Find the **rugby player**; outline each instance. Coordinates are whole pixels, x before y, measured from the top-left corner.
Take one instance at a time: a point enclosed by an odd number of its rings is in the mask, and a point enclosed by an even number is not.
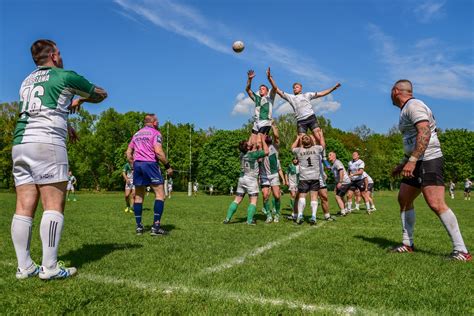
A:
[[[133,170],[130,165],[130,163],[126,162],[123,168],[122,172],[122,176],[125,182],[125,189],[124,187],[125,199],[126,207],[124,211],[126,213],[128,212],[133,213],[133,208],[131,207],[131,203],[133,206],[133,202],[135,194],[135,187],[133,184]]]
[[[348,171],[351,181],[351,185],[349,189],[347,198],[348,200],[348,207],[349,213],[352,209],[352,198],[354,191],[359,190],[366,204],[366,210],[368,214],[371,214],[371,210],[368,196],[364,179],[364,171],[365,165],[364,161],[359,158],[359,154],[356,150],[352,155],[353,160],[349,161],[348,167]]]
[[[351,181],[344,166],[341,161],[337,159],[337,156],[335,152],[329,152],[329,160],[332,164],[331,170],[332,170],[336,182],[335,191],[335,198],[340,210],[339,215],[344,216],[348,213],[345,207],[345,203],[344,198],[351,185]]]
[[[67,201],[70,201],[70,195],[72,195],[73,201],[77,201],[75,194],[75,185],[77,184],[77,180],[75,176],[72,173],[72,171],[69,171],[68,174],[67,193]]]
[[[470,196],[472,184],[473,183],[469,180],[471,179],[466,178],[466,180],[464,184],[464,199],[466,200],[470,200]]]

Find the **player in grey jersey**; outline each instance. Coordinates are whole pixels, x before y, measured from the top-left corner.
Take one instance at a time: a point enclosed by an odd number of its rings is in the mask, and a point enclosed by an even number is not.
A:
[[[309,129],[320,144],[325,148],[325,143],[311,103],[311,100],[326,96],[339,88],[342,84],[338,83],[333,87],[319,92],[312,92],[302,93],[302,83],[293,83],[293,94],[286,93],[279,89],[272,76],[269,67],[267,73],[268,80],[272,86],[272,91],[276,91],[278,95],[289,103],[295,113],[297,121],[297,131],[300,136],[304,135],[307,131]]]
[[[400,109],[399,128],[402,134],[406,158],[391,171],[394,176],[401,174],[403,178],[400,187],[398,198],[400,206],[401,220],[403,233],[401,246],[393,248],[393,252],[414,252],[413,238],[415,219],[414,201],[422,191],[425,200],[431,209],[439,218],[445,227],[452,241],[453,251],[449,257],[454,260],[469,261],[473,259],[465,246],[456,217],[445,201],[443,171],[443,157],[436,130],[436,122],[430,109],[421,101],[414,98],[412,84],[409,80],[402,79],[396,82],[392,88],[391,97],[393,104]]]
[[[319,166],[324,148],[323,146],[315,145],[313,139],[308,135],[305,134],[301,136],[298,136],[295,141],[291,146],[293,153],[297,156],[299,165],[299,171],[298,196],[299,194],[298,203],[298,216],[296,222],[300,226],[303,222],[303,212],[306,205],[306,195],[309,191],[310,195],[312,215],[310,223],[315,225],[316,221],[317,202],[318,196],[318,191],[320,188],[320,171]]]
[[[334,177],[336,184],[335,188],[336,200],[340,209],[340,215],[345,216],[347,212],[345,205],[344,197],[349,189],[351,182],[346,170],[344,166],[340,160],[338,160],[335,152],[329,152],[329,160],[332,164],[331,170],[333,171]]]
[[[64,223],[64,205],[67,185],[68,161],[66,145],[68,113],[76,111],[83,102],[98,103],[105,99],[107,95],[105,91],[74,72],[63,69],[63,62],[59,49],[53,41],[41,39],[32,44],[31,53],[37,67],[23,82],[20,89],[19,116],[15,130],[12,151],[13,169],[17,198],[16,209],[11,228],[12,239],[18,261],[17,278],[23,279],[38,275],[42,279],[66,278],[76,274],[76,268],[66,268],[57,261],[58,247]],[[42,243],[43,255],[41,268],[35,264],[30,255],[30,245],[33,220],[40,196],[44,210],[40,226],[40,235]],[[74,95],[79,95],[83,97],[73,100]]]

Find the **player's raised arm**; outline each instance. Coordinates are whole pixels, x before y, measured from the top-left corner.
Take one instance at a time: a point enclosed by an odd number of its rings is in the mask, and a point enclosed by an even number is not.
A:
[[[338,89],[341,85],[342,84],[338,83],[336,85],[331,88],[316,93],[314,98],[323,97],[329,94]]]
[[[265,140],[265,137],[267,137],[263,134],[261,134],[261,139],[262,147],[264,148],[262,148],[265,154],[265,156],[268,156],[269,154],[269,149],[267,144]]]
[[[286,100],[286,98],[283,91],[279,89],[274,80],[271,74],[270,66],[267,70],[267,77],[272,87],[272,92],[274,91],[281,97]]]
[[[279,145],[280,143],[279,131],[277,126],[275,122],[275,121],[272,120],[272,126],[271,124],[273,135],[273,140],[274,144]]]
[[[247,72],[248,78],[246,87],[246,91],[249,96],[252,100],[255,100],[255,98],[251,89],[251,84],[252,80],[255,76],[255,74],[254,70],[250,70]]]
[[[298,147],[300,147],[300,143],[301,137],[298,135],[295,140],[291,146],[291,148],[292,150]]]

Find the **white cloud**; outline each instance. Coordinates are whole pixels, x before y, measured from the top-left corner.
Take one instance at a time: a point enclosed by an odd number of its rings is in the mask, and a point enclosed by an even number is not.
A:
[[[443,13],[442,9],[445,3],[444,1],[426,1],[414,8],[414,13],[420,23],[428,23],[439,18],[443,16],[444,13]]]
[[[230,45],[234,38],[233,31],[221,22],[208,20],[197,10],[190,6],[176,3],[169,0],[114,0],[127,14],[127,18],[131,19],[130,13],[142,20],[152,23],[156,26],[195,41],[215,51],[265,65],[271,64],[277,66],[312,83],[325,84],[334,83],[330,76],[326,74],[312,59],[296,51],[273,42],[265,42],[258,40],[251,40],[252,36],[247,36],[246,46],[254,48],[253,52],[246,51],[246,54],[237,55],[232,52]]]
[[[394,40],[383,32],[377,25],[370,24],[369,27],[370,36],[374,43],[381,62],[385,64],[388,70],[389,77],[386,79],[393,81],[386,84],[391,85],[395,81],[399,79],[408,79],[412,81],[414,85],[414,91],[417,93],[440,99],[454,99],[459,100],[474,99],[474,88],[473,84],[474,64],[463,64],[451,58],[446,46],[434,39],[422,39],[413,45],[401,48],[396,45]],[[403,49],[403,53],[398,51]]]
[[[235,104],[233,108],[232,115],[252,115],[253,113],[253,109],[255,105],[254,101],[247,96],[243,93],[239,93],[236,97]]]

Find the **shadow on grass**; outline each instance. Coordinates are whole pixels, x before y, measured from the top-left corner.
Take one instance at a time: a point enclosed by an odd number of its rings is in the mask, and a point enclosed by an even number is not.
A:
[[[85,264],[100,260],[107,255],[115,251],[141,248],[143,245],[129,243],[121,244],[104,243],[102,244],[84,244],[81,248],[74,250],[70,251],[61,258],[66,261],[70,261],[72,265],[78,268],[82,267]]]
[[[387,251],[394,247],[401,244],[399,241],[390,240],[382,237],[369,237],[361,235],[355,235],[354,237],[361,240],[374,244]],[[437,253],[430,251],[423,250],[418,248],[415,248],[415,252],[437,256],[443,255],[441,253]]]

